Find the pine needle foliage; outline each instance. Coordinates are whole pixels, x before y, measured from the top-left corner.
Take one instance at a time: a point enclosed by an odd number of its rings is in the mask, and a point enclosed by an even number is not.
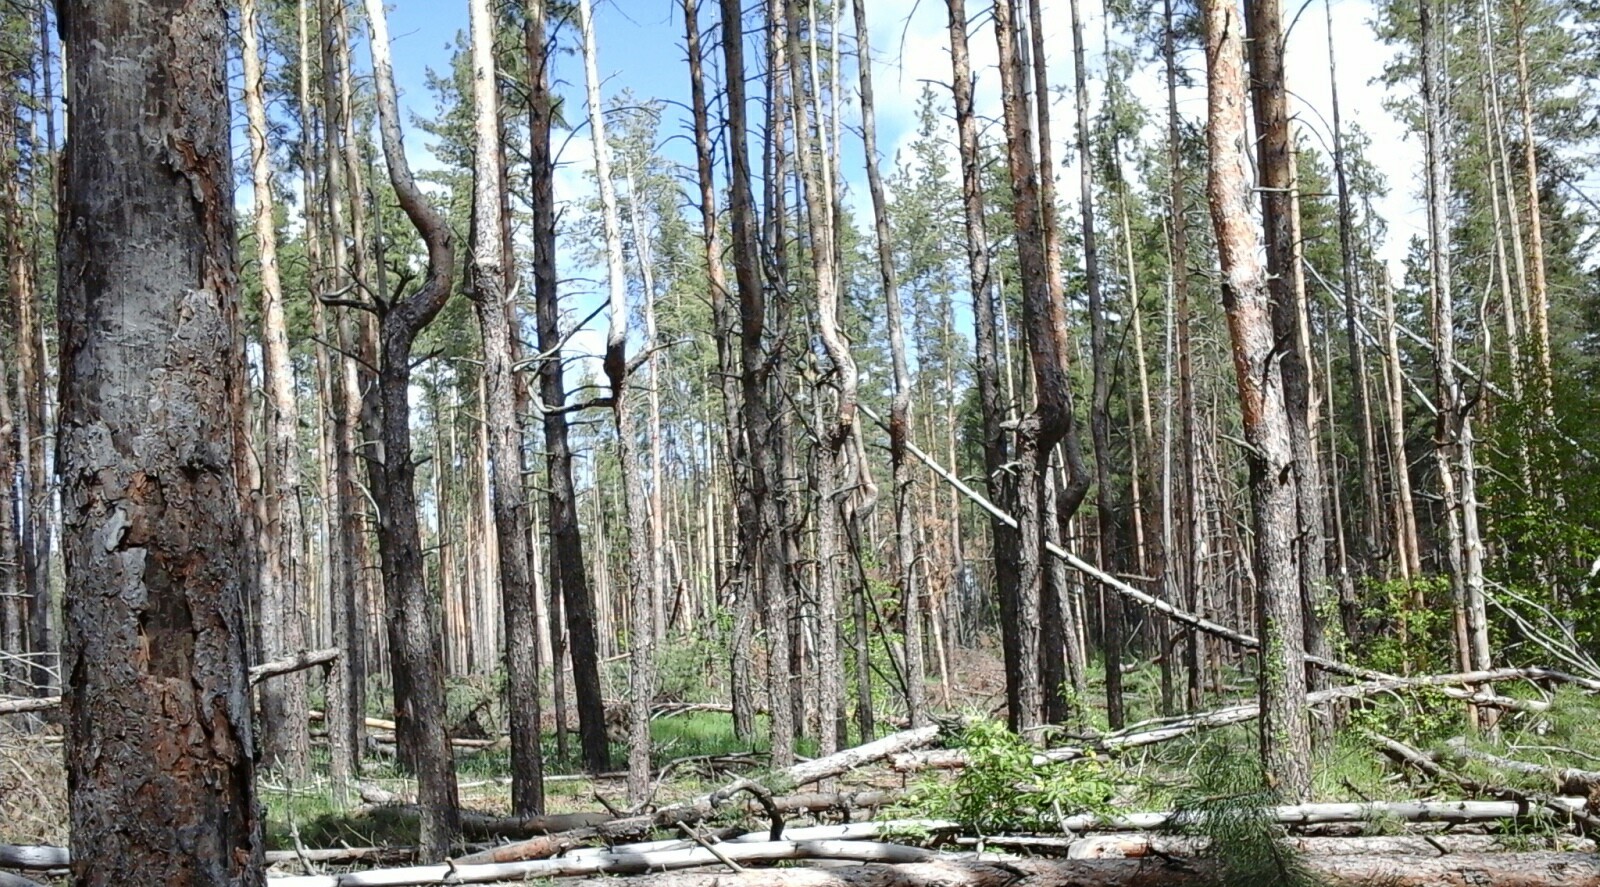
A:
[[[1268,811],[1280,801],[1263,774],[1258,760],[1218,743],[1215,755],[1201,755],[1209,764],[1194,769],[1192,783],[1177,797],[1171,828],[1185,835],[1204,839],[1205,855],[1219,863],[1221,884],[1230,887],[1321,887],[1322,882],[1310,875],[1283,840],[1283,830]]]

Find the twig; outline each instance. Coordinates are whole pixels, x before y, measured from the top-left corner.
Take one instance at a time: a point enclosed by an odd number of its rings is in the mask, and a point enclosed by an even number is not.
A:
[[[711,842],[703,837],[694,829],[679,819],[675,824],[693,840],[714,855],[732,871],[737,874],[745,870],[737,863],[728,857]]]

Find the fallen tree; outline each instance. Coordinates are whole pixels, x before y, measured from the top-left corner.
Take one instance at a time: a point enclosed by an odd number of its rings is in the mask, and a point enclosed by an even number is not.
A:
[[[835,869],[794,868],[726,873],[670,873],[633,879],[628,887],[894,887],[1162,887],[1218,887],[1224,874],[1216,861],[1186,858],[1105,860],[1017,860],[995,861],[947,860],[905,865],[867,865]],[[1600,882],[1600,858],[1592,854],[1560,853],[1499,853],[1437,856],[1341,856],[1309,857],[1301,861],[1305,870],[1331,887],[1505,887],[1591,887]],[[572,887],[614,887],[615,881],[585,879]]]
[[[1539,712],[1548,710],[1549,703],[1538,700],[1524,700],[1495,695],[1491,692],[1463,690],[1458,687],[1521,680],[1549,679],[1550,672],[1537,668],[1503,668],[1490,670],[1415,677],[1389,677],[1307,693],[1304,705],[1312,707],[1410,689],[1426,689],[1442,692],[1480,705],[1520,711]],[[1138,724],[1104,736],[1091,745],[1047,749],[1034,756],[1035,766],[1079,759],[1091,754],[1126,750],[1160,743],[1201,731],[1247,722],[1259,716],[1259,704],[1252,702],[1234,705],[1195,715]],[[899,753],[891,758],[891,766],[899,772],[914,772],[926,769],[957,769],[966,766],[968,756],[959,749]]]
[[[272,887],[407,887],[411,885],[492,883],[499,881],[600,874],[638,874],[652,871],[703,866],[821,859],[857,862],[896,863],[922,862],[937,857],[932,851],[903,845],[855,841],[771,841],[758,843],[718,845],[715,849],[706,847],[639,853],[615,852],[568,858],[474,865],[453,863],[392,869],[378,869],[334,875],[287,876],[268,879]]]

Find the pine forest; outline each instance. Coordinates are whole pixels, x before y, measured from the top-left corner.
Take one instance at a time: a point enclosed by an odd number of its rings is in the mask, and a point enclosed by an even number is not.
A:
[[[1594,887],[1600,880],[1600,7],[1594,0],[154,0],[0,0],[0,843],[0,885],[307,887],[527,883],[638,887],[1309,887]]]

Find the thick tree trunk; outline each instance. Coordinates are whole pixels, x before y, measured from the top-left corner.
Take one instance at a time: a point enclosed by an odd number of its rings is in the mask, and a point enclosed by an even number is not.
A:
[[[1225,0],[1207,0],[1204,6],[1208,84],[1208,194],[1222,268],[1222,294],[1227,315],[1245,435],[1255,538],[1254,563],[1260,645],[1260,739],[1263,768],[1284,798],[1303,799],[1310,792],[1309,735],[1303,702],[1307,681],[1303,664],[1300,572],[1296,563],[1297,516],[1290,408],[1274,326],[1268,271],[1257,256],[1259,237],[1250,207],[1242,23],[1236,9]]]
[[[503,249],[500,129],[494,55],[494,23],[487,0],[474,0],[470,6],[476,139],[473,203],[472,293],[483,341],[482,383],[486,395],[485,422],[492,485],[490,489],[505,633],[504,643],[511,749],[512,813],[527,816],[543,812],[543,766],[541,750],[540,647],[537,632],[529,508],[522,478],[522,450],[513,363],[513,334],[504,283],[506,255]]]
[[[63,386],[61,455],[66,583],[67,762],[76,884],[262,885],[262,831],[254,794],[253,740],[246,684],[244,601],[254,596],[252,550],[239,486],[247,386],[235,288],[232,183],[226,67],[227,15],[220,3],[61,2],[57,8],[70,59],[68,116],[74,124],[67,149],[59,251]]]
[[[749,143],[746,106],[743,10],[738,0],[721,0],[722,43],[727,84],[727,118],[731,165],[729,192],[733,258],[739,301],[740,337],[740,382],[743,430],[749,459],[750,491],[757,518],[752,537],[756,549],[745,553],[760,581],[761,593],[757,599],[771,608],[781,608],[782,618],[774,620],[775,630],[787,632],[787,596],[778,505],[773,490],[772,423],[769,414],[766,387],[768,373],[763,335],[767,302],[760,277],[761,265],[747,147]],[[769,656],[769,668],[778,677],[772,688],[773,736],[774,765],[784,765],[794,757],[785,648],[782,663],[774,662],[780,654],[774,650]],[[734,643],[748,642],[752,628],[736,626]]]
[[[1274,360],[1281,374],[1289,427],[1293,471],[1290,484],[1295,497],[1297,518],[1293,557],[1301,596],[1302,644],[1320,656],[1325,647],[1319,611],[1326,583],[1323,494],[1311,401],[1311,359],[1307,337],[1303,273],[1300,260],[1297,169],[1288,106],[1283,56],[1285,39],[1279,0],[1251,0],[1246,5],[1252,100],[1257,138],[1257,171],[1267,260],[1266,269],[1274,334],[1279,344]]]

